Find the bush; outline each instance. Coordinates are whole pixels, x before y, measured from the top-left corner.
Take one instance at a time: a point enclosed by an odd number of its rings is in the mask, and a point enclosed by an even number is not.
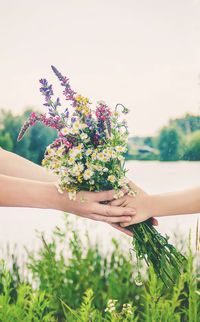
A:
[[[161,130],[157,140],[157,147],[160,153],[160,160],[163,161],[174,161],[182,159],[184,152],[185,147],[183,135],[178,128],[173,126],[168,126],[170,127],[165,127]]]
[[[188,141],[186,150],[184,158],[185,160],[194,161],[200,160],[200,130],[191,134],[189,141]]]
[[[90,322],[110,321],[114,322],[143,321],[164,321],[168,322],[175,321],[197,321],[200,313],[200,300],[198,272],[193,266],[193,256],[189,246],[188,262],[183,273],[174,277],[175,283],[167,288],[156,276],[150,266],[147,270],[141,287],[136,285],[133,276],[136,271],[136,266],[120,248],[117,242],[113,240],[114,249],[108,256],[102,255],[97,246],[92,247],[89,238],[86,247],[83,246],[76,231],[71,234],[71,227],[67,223],[67,230],[61,231],[57,226],[50,242],[47,242],[42,234],[43,245],[37,254],[29,253],[28,269],[32,274],[32,280],[37,281],[37,288],[33,289],[30,282],[24,282],[20,277],[15,257],[12,271],[6,270],[4,261],[1,261],[0,270],[0,321],[10,322],[15,321],[60,321],[75,321]]]

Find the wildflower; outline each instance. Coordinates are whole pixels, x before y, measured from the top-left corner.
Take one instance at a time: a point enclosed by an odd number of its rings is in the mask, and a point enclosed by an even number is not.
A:
[[[85,133],[81,133],[80,137],[81,137],[82,140],[84,140],[88,138],[88,135]]]
[[[118,158],[119,161],[122,162],[123,162],[125,158],[121,155],[119,155]]]
[[[74,157],[70,157],[68,160],[68,162],[71,166],[75,161],[75,158]]]
[[[118,184],[120,187],[127,186],[128,180],[128,179],[124,177],[125,178],[122,178],[118,180]]]
[[[84,179],[87,180],[91,178],[91,177],[94,173],[92,170],[88,169],[86,170],[85,171],[83,175]]]
[[[118,199],[124,196],[124,193],[120,190],[118,191],[116,191],[114,195],[114,199]]]
[[[69,191],[68,194],[70,200],[75,200],[76,198],[76,191]]]
[[[121,152],[119,153],[125,152],[126,148],[125,150],[125,147],[121,146],[118,146],[115,148],[117,152]]]
[[[70,133],[74,135],[78,133],[78,129],[76,128],[71,128],[70,131]]]
[[[56,183],[55,185],[58,190],[59,193],[62,194],[63,194],[63,189],[61,184]]]
[[[65,136],[66,135],[68,135],[70,131],[69,132],[69,128],[65,127],[61,129],[60,132],[61,134]]]
[[[45,159],[42,160],[42,164],[44,167],[47,163],[47,160]]]
[[[73,128],[77,130],[79,130],[81,127],[80,123],[76,121],[76,122],[73,123]]]
[[[116,181],[116,177],[114,175],[110,175],[109,177],[108,175],[108,180],[112,183]]]
[[[96,157],[96,153],[92,153],[91,158],[94,160]]]
[[[136,195],[136,190],[135,192],[132,188],[130,191],[129,189],[128,195],[131,197],[135,197]]]
[[[101,152],[97,154],[97,159],[101,161],[103,161],[104,157],[104,153]]]
[[[113,114],[113,115],[116,119],[119,115],[119,114],[116,110]]]
[[[104,162],[107,162],[108,161],[108,157],[106,156],[104,156],[103,159]]]
[[[95,165],[95,169],[98,171],[100,171],[104,168],[103,167],[99,165]]]
[[[92,149],[88,149],[86,152],[86,156],[88,156],[94,151]]]

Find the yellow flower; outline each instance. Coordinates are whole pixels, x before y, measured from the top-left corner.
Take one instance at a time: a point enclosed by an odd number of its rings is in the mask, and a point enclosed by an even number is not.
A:
[[[45,159],[43,159],[42,162],[42,166],[45,166],[47,164],[47,160]]]

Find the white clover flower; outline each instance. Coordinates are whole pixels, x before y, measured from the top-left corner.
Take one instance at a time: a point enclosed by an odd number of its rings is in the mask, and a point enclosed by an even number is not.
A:
[[[60,130],[60,131],[63,136],[64,134],[64,136],[69,134],[70,133],[69,128],[65,127]]]
[[[68,192],[69,199],[72,200],[76,200],[76,191],[71,191],[73,192]]]
[[[114,195],[114,199],[118,199],[124,196],[124,193],[120,190],[118,191],[116,191]]]
[[[109,177],[108,175],[108,180],[112,183],[116,181],[116,177],[114,175],[110,175]]]
[[[83,178],[86,180],[90,179],[91,177],[94,173],[92,170],[88,169],[86,170],[85,171],[83,175]]]

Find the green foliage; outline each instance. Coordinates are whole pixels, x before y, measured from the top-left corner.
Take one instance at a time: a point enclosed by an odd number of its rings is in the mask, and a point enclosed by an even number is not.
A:
[[[13,143],[9,133],[5,132],[3,134],[3,131],[0,131],[0,147],[9,151],[12,151],[13,147]]]
[[[184,143],[183,136],[177,127],[172,126],[168,127],[167,126],[163,128],[162,129],[158,137],[157,144],[157,148],[159,149],[160,153],[160,160],[163,161],[174,161],[179,160],[183,157],[184,153]]]
[[[184,158],[191,161],[200,160],[200,130],[191,134],[187,143],[187,146]]]
[[[14,116],[11,111],[7,112],[3,110],[0,110],[0,146],[5,149],[11,151],[28,159],[40,165],[43,158],[44,152],[48,144],[49,144],[55,139],[56,135],[56,131],[50,128],[44,128],[44,126],[40,124],[35,125],[34,127],[30,129],[26,136],[19,142],[17,140],[18,135],[23,124],[32,111],[32,109],[26,109],[22,115]]]
[[[164,322],[173,322],[182,321],[198,322],[200,314],[200,283],[198,277],[200,273],[195,268],[190,243],[188,248],[187,263],[184,273],[175,275],[175,283],[166,288],[155,274],[151,266],[144,273],[143,286],[136,286],[133,276],[137,270],[135,265],[119,246],[117,242],[113,240],[113,250],[109,255],[102,255],[97,246],[92,247],[88,236],[87,246],[83,247],[77,231],[70,232],[74,228],[67,223],[67,227],[63,231],[57,227],[51,239],[48,243],[42,234],[43,245],[37,254],[30,253],[28,267],[32,275],[32,279],[38,282],[38,287],[34,290],[30,283],[22,281],[15,258],[13,256],[13,270],[6,269],[4,261],[1,261],[0,270],[0,321],[39,321],[67,321],[98,322],[102,321],[123,322],[133,321]]]
[[[169,124],[172,126],[178,126],[181,131],[185,134],[189,134],[196,131],[200,130],[200,116],[198,115],[186,114],[184,117],[175,119],[174,120],[170,120]]]

